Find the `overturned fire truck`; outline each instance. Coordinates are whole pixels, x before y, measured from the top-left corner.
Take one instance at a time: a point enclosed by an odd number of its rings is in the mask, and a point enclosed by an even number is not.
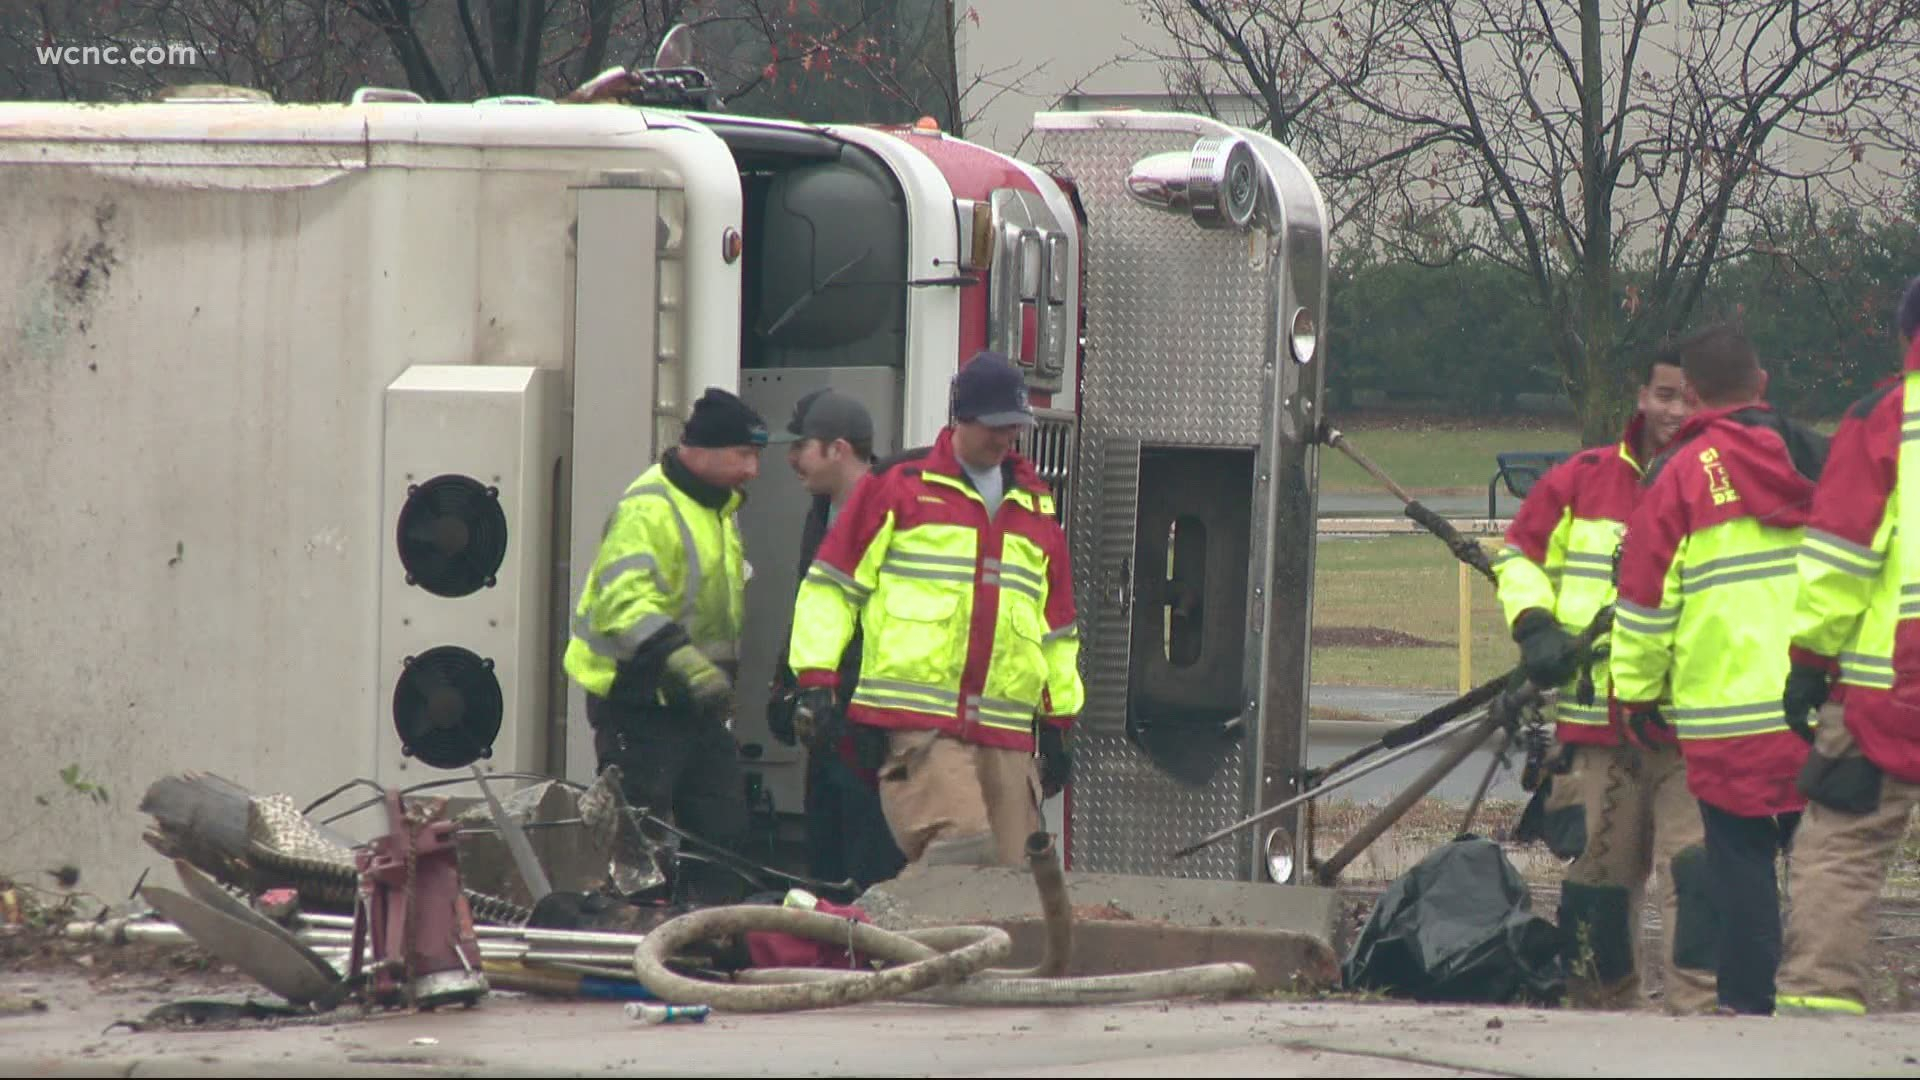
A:
[[[284,105],[218,98],[129,105],[0,104],[0,449],[7,524],[0,745],[11,765],[0,817],[21,822],[63,765],[127,794],[170,772],[199,768],[303,796],[355,775],[408,786],[479,757],[496,773],[592,779],[583,703],[560,667],[569,613],[609,505],[666,446],[703,386],[734,388],[776,424],[807,391],[829,383],[868,403],[881,454],[930,441],[947,419],[948,382],[963,359],[990,345],[1019,360],[1043,421],[1024,448],[1057,489],[1072,546],[1089,702],[1079,726],[1077,783],[1047,811],[1077,869],[1266,881],[1296,830],[1251,834],[1174,864],[1170,847],[1297,792],[1303,758],[1326,282],[1326,211],[1309,171],[1279,142],[1195,116],[1120,111],[1040,114],[1031,165],[931,129],[797,124],[673,107],[509,99],[431,106],[398,91],[363,90],[347,105]],[[765,732],[764,699],[796,589],[792,556],[805,496],[772,460],[741,516],[752,572],[734,732],[765,826],[797,828],[802,762]],[[96,888],[123,891],[150,858],[126,797],[115,811],[45,817],[24,856],[97,867]]]

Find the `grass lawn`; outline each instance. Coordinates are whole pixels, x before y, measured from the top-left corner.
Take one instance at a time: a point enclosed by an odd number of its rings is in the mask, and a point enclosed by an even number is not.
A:
[[[1459,565],[1441,543],[1425,535],[1355,539],[1322,538],[1317,553],[1312,680],[1319,684],[1443,690],[1455,690],[1458,679]],[[1518,651],[1507,633],[1492,584],[1475,573],[1469,581],[1472,637],[1472,677],[1475,685],[1518,663]]]
[[[1495,454],[1510,451],[1578,451],[1578,432],[1571,420],[1508,418],[1481,423],[1465,419],[1389,415],[1373,418],[1361,415],[1336,425],[1354,446],[1415,495],[1483,493],[1496,467]],[[1385,494],[1377,483],[1341,452],[1328,448],[1321,453],[1321,491],[1330,494]],[[1811,420],[1794,416],[1816,430],[1831,435],[1838,419]]]
[[[1504,451],[1573,451],[1579,449],[1578,433],[1569,423],[1507,420],[1483,427],[1426,418],[1368,420],[1358,416],[1350,424],[1336,424],[1354,448],[1372,460],[1397,482],[1417,495],[1482,493],[1496,467],[1495,454]],[[1383,492],[1377,483],[1341,452],[1328,448],[1321,453],[1321,490],[1325,493],[1347,494]]]

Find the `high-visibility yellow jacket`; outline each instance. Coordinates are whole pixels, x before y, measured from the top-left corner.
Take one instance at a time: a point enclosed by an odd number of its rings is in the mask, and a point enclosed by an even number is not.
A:
[[[955,456],[949,429],[923,458],[902,462],[860,483],[828,533],[800,588],[788,658],[801,687],[836,685],[839,660],[858,624],[865,648],[848,718],[879,727],[936,729],[982,745],[1031,750],[1036,716],[1064,728],[1083,706],[1084,692],[1077,668],[1078,638],[1067,549],[1048,487],[1027,462],[1013,454],[1004,467],[1006,495],[992,518]]]
[[[1581,634],[1600,610],[1614,601],[1613,561],[1624,525],[1638,500],[1643,468],[1633,455],[1646,425],[1644,417],[1636,415],[1618,444],[1584,450],[1547,472],[1534,486],[1506,531],[1503,548],[1492,557],[1500,601],[1509,627],[1530,609],[1545,609],[1571,634]],[[1561,690],[1556,707],[1558,741],[1564,744],[1619,745],[1620,735],[1610,716],[1611,682],[1605,659],[1592,664],[1593,703],[1580,705],[1576,692],[1581,677],[1577,674]],[[1594,645],[1605,645],[1604,635]]]
[[[1797,585],[1796,556],[1810,511],[1826,442],[1761,404],[1696,412],[1649,469],[1648,487],[1626,528],[1621,555],[1611,660],[1616,695],[1628,710],[1658,703],[1677,734],[1686,763],[1689,788],[1700,799],[1733,815],[1760,816],[1800,809],[1805,802],[1794,786],[1808,746],[1786,726],[1781,693],[1789,667],[1790,622]]]
[[[1793,626],[1793,660],[1838,672],[1831,699],[1843,706],[1844,721],[1863,755],[1896,779],[1920,784],[1920,485],[1902,480],[1920,474],[1920,340],[1906,358],[1906,374],[1886,382],[1848,411],[1833,439],[1831,456],[1821,480],[1798,564],[1801,585]]]
[[[637,705],[659,703],[658,664],[665,652],[688,640],[721,665],[735,662],[743,618],[746,565],[735,513],[743,500],[738,492],[709,485],[689,473],[671,452],[630,485],[608,519],[596,558],[575,609],[564,664],[569,675],[589,694]]]

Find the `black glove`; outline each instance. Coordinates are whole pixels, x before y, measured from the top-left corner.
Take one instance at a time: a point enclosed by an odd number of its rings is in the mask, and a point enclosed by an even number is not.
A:
[[[887,729],[863,723],[850,724],[852,729],[856,764],[861,768],[877,771],[885,764],[889,749],[889,739]]]
[[[1828,700],[1831,678],[1827,669],[1796,663],[1792,667],[1785,685],[1783,700],[1786,724],[1809,745],[1815,741],[1814,731],[1809,719],[1810,714],[1821,707]]]
[[[1041,721],[1037,742],[1040,758],[1040,777],[1043,794],[1046,798],[1053,798],[1070,782],[1072,770],[1072,756],[1067,748],[1065,729]]]
[[[1543,690],[1558,689],[1573,677],[1579,666],[1579,650],[1575,639],[1545,609],[1533,608],[1523,613],[1514,625],[1513,638],[1521,647],[1523,663],[1531,683]]]
[[[796,706],[796,694],[790,689],[777,689],[769,702],[767,712],[767,724],[770,734],[780,743],[790,747],[797,746],[798,741],[794,723],[794,714]]]
[[[845,720],[832,688],[822,686],[803,689],[796,696],[792,720],[794,732],[811,750],[823,750],[831,747],[845,731]]]
[[[1625,722],[1629,739],[1640,746],[1650,750],[1658,748],[1660,744],[1654,740],[1653,732],[1658,731],[1672,736],[1672,728],[1656,706],[1645,706],[1627,711]]]

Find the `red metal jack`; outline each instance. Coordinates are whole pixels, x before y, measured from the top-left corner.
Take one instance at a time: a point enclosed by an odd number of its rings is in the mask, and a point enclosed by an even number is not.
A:
[[[385,792],[390,831],[355,853],[360,876],[349,978],[358,982],[369,943],[374,957],[367,969],[370,996],[375,1003],[430,1007],[457,1002],[472,1004],[488,992],[470,909],[461,887],[452,821],[408,817],[397,789]]]

